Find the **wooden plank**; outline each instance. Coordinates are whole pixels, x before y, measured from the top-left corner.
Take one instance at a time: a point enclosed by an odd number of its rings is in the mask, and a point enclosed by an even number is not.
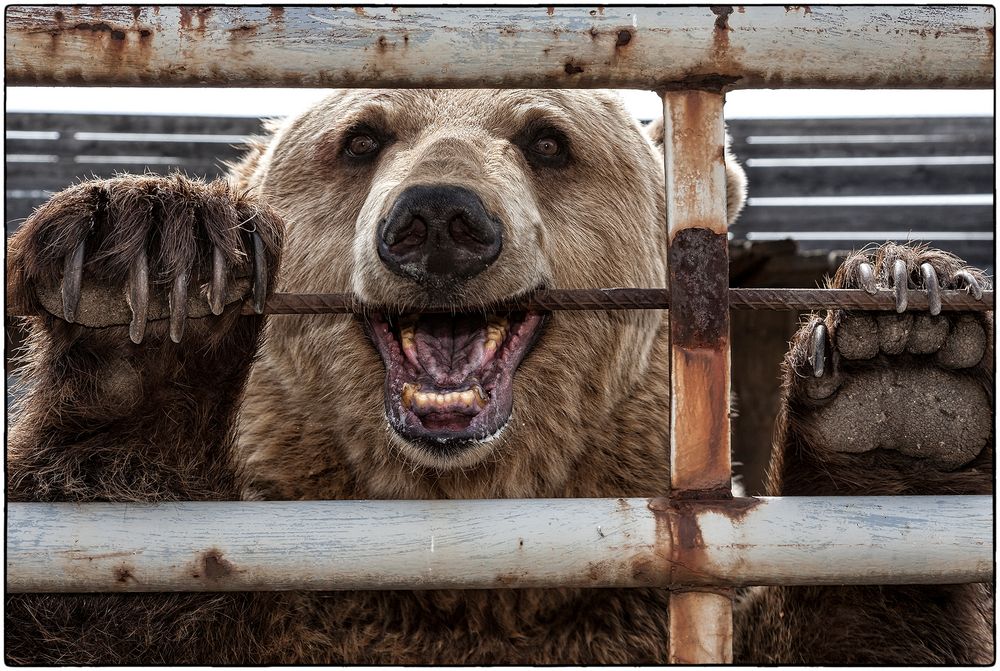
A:
[[[82,179],[110,177],[117,173],[141,174],[147,171],[157,174],[165,175],[176,168],[191,176],[208,176],[212,178],[223,175],[226,171],[219,163],[212,161],[194,160],[190,161],[171,161],[163,163],[144,162],[140,163],[79,163],[67,161],[56,163],[27,163],[7,164],[7,177],[5,189],[36,190],[40,189],[56,191]]]
[[[945,134],[969,136],[991,142],[994,134],[994,120],[992,116],[918,117],[891,117],[807,118],[773,118],[733,119],[728,121],[729,132],[735,139],[752,135],[761,136],[786,135],[858,135],[881,134],[907,135],[916,134]]]
[[[992,231],[994,227],[994,213],[992,207],[985,205],[973,206],[936,206],[838,207],[834,206],[816,207],[798,207],[750,206],[745,209],[733,229],[734,234],[739,236],[748,231],[911,231],[915,232],[936,230],[959,231]]]
[[[32,113],[16,112],[5,114],[5,130],[26,131],[51,130],[66,133],[81,131],[93,132],[102,131],[176,134],[177,133],[192,134],[196,133],[242,135],[263,134],[260,118],[242,117],[179,115],[104,114],[48,113]]]
[[[930,238],[924,239],[913,237],[910,242],[925,242],[932,247],[954,254],[970,265],[985,270],[988,274],[993,275],[995,271],[994,241],[966,240],[947,240]],[[885,237],[875,240],[868,238],[853,240],[796,240],[799,247],[804,251],[810,251],[815,250],[828,251],[832,249],[843,250],[857,250],[886,242]],[[903,237],[896,240],[898,242],[905,242],[907,238]]]
[[[67,157],[71,160],[77,155],[110,156],[174,156],[185,159],[198,159],[205,161],[236,158],[246,151],[247,147],[244,140],[236,140],[239,136],[220,136],[235,139],[230,141],[216,142],[199,141],[192,135],[174,135],[183,140],[165,141],[166,135],[159,137],[150,133],[150,139],[128,140],[123,141],[108,137],[101,137],[78,140],[70,139],[48,140],[22,139],[7,139],[5,145],[8,165],[12,163],[10,156],[53,155]]]
[[[992,87],[994,9],[982,6],[891,6],[599,7],[364,7],[191,7],[141,6],[11,6],[6,13],[6,80],[8,85],[281,86],[509,87],[732,88],[841,87],[845,88]]]
[[[918,194],[975,194],[992,193],[995,181],[993,164],[980,165],[939,165],[824,167],[750,167],[746,168],[750,197],[895,195]]]
[[[993,156],[992,142],[985,142],[982,138],[955,135],[943,137],[941,141],[929,142],[925,140],[906,142],[837,143],[757,144],[750,145],[740,142],[733,143],[730,148],[741,161],[751,158],[806,158],[810,157],[829,158],[839,157],[846,158],[876,157],[953,156]]]
[[[690,501],[659,499],[556,499],[267,502],[174,502],[161,504],[65,503],[9,503],[6,543],[6,585],[9,592],[89,592],[226,591],[541,587],[728,586],[763,584],[929,584],[992,580],[992,501],[990,496],[808,497]]]

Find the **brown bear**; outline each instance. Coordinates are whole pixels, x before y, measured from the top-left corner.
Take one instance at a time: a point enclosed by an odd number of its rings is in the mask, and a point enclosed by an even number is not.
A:
[[[14,501],[104,501],[376,499],[656,496],[667,484],[667,314],[653,311],[539,313],[491,310],[500,300],[548,287],[666,286],[666,248],[662,153],[612,94],[591,91],[353,90],[339,92],[281,126],[233,169],[230,184],[200,182],[182,177],[127,176],[75,185],[40,207],[8,244],[10,296],[32,308],[26,396],[8,437],[8,497]],[[9,663],[303,663],[494,664],[663,663],[667,652],[666,589],[531,589],[249,593],[8,595],[5,656]],[[992,470],[991,322],[979,315],[833,313],[804,325],[785,363],[785,405],[776,437],[771,493],[821,495],[991,492]],[[739,596],[734,649],[738,662],[833,663],[983,663],[992,660],[991,590],[983,585],[751,589]],[[934,285],[981,291],[986,278],[945,253],[888,245],[873,256],[858,253],[833,278],[835,287],[894,287],[898,259],[911,287],[925,287],[921,264],[931,264]],[[243,299],[258,307],[273,288],[299,292],[352,292],[364,303],[391,308],[356,316],[242,316]],[[730,162],[731,218],[742,203],[741,171]],[[820,361],[812,341],[825,340],[829,355]]]

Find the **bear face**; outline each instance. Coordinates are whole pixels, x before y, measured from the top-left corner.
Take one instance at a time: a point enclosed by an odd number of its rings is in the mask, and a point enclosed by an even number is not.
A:
[[[403,310],[399,323],[373,313],[360,320],[293,318],[272,321],[260,371],[252,378],[247,402],[254,407],[255,380],[271,378],[267,397],[280,387],[292,406],[307,407],[326,435],[336,434],[340,455],[301,453],[308,460],[340,458],[384,481],[386,472],[407,472],[417,479],[461,469],[469,494],[485,495],[497,470],[483,465],[515,462],[534,475],[515,488],[518,495],[539,495],[563,484],[588,443],[587,431],[605,423],[646,372],[661,315],[655,312],[526,314],[491,313],[488,306],[541,287],[665,286],[665,238],[662,157],[613,94],[589,91],[354,91],[338,92],[278,130],[245,181],[287,220],[281,291],[354,292],[367,303]],[[425,189],[459,190],[478,203],[501,242],[495,255],[473,273],[429,272],[426,264],[395,269],[385,258],[385,232],[401,203]],[[414,489],[397,484],[388,489],[365,490],[367,495],[415,495]],[[260,423],[245,411],[248,445],[274,444],[252,437]],[[420,308],[445,306],[455,314],[431,315]],[[269,415],[264,398],[259,413]]]

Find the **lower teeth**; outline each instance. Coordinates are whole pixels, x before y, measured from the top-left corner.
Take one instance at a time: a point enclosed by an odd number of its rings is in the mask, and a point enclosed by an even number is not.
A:
[[[442,393],[420,391],[420,386],[410,383],[404,383],[402,393],[402,402],[405,407],[412,410],[427,411],[437,410],[442,411],[460,411],[467,410],[478,411],[486,406],[487,401],[480,387],[476,385],[465,390]]]

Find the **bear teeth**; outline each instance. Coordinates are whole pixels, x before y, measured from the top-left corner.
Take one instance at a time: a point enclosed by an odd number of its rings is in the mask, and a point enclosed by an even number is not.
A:
[[[489,354],[493,354],[500,348],[506,337],[509,323],[507,319],[491,316],[487,324],[487,338],[483,349]]]
[[[420,391],[419,385],[404,382],[402,393],[402,402],[405,407],[416,412],[478,412],[485,408],[488,402],[479,385],[463,390],[444,393]]]
[[[492,314],[488,318],[486,328],[486,339],[483,345],[486,361],[490,360],[501,347],[507,336],[509,329],[509,319]],[[417,354],[416,341],[416,330],[417,318],[409,315],[401,322],[399,330],[399,339],[402,350],[407,359],[415,366],[420,367]]]

